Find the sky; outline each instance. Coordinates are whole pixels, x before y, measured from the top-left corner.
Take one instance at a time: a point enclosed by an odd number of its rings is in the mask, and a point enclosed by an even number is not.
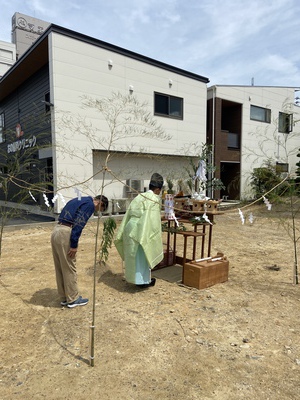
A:
[[[84,34],[123,48],[203,76],[210,80],[209,85],[240,85],[300,87],[300,34],[298,30],[300,18],[300,0],[108,0],[0,0],[0,40],[11,42],[11,19],[16,11]]]

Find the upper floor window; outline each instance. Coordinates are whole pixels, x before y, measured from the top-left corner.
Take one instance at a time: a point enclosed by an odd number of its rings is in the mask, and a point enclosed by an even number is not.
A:
[[[154,114],[156,115],[167,116],[173,118],[183,119],[183,99],[178,97],[162,94],[158,93],[154,93]]]
[[[239,149],[240,147],[239,135],[236,133],[228,132],[228,148],[235,149]]]
[[[5,124],[4,113],[1,113],[0,116],[0,143],[6,142],[5,141],[5,136],[4,132],[5,128]]]
[[[269,123],[271,122],[271,110],[269,109],[251,105],[250,112],[250,119],[253,120]]]
[[[281,112],[279,112],[278,127],[278,131],[282,133],[288,133],[292,132],[293,118],[293,114],[289,114]]]

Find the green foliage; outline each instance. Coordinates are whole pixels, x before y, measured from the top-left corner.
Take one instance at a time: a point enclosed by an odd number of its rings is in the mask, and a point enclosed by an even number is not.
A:
[[[186,231],[186,228],[183,223],[179,223],[179,226],[172,227],[174,226],[168,227],[168,222],[164,222],[163,224],[162,222],[162,232],[171,232],[169,233],[173,234],[177,232]]]
[[[174,187],[174,185],[171,179],[167,179],[167,184],[168,188],[167,190],[168,194],[174,194],[173,185]]]
[[[267,160],[262,167],[254,168],[250,178],[250,184],[253,190],[254,190],[255,198],[259,198],[263,196],[270,191],[283,180],[280,172],[276,169],[276,165],[273,164],[271,160]],[[274,201],[278,199],[282,195],[286,192],[286,184],[283,184],[267,195],[269,200]]]
[[[113,241],[114,236],[114,232],[116,228],[116,224],[115,219],[114,219],[110,217],[108,219],[104,221],[103,228],[103,233],[101,245],[100,255],[100,259],[106,261],[107,261],[109,254],[109,249],[111,248]]]

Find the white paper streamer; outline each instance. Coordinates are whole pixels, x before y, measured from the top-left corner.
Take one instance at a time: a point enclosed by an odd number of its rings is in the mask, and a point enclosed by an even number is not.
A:
[[[211,225],[212,225],[212,223],[208,217],[206,213],[205,212],[202,216],[203,219]]]
[[[66,202],[62,194],[60,193],[58,194],[61,199],[61,200],[65,206],[66,204]]]
[[[173,219],[174,220],[177,227],[179,227],[179,224],[174,212],[172,212],[171,215],[171,219]]]
[[[244,216],[241,210],[242,209],[238,209],[241,221],[242,221],[242,224],[246,223],[245,222]]]
[[[198,177],[201,181],[205,182],[207,181],[206,174],[206,164],[204,160],[201,160],[200,159],[198,168],[196,172],[196,177],[194,178]]]
[[[56,195],[52,198],[52,202],[54,205],[58,197],[58,194],[54,194]]]
[[[74,189],[74,190],[77,196],[79,201],[81,200],[81,193],[79,189],[77,188]]]
[[[252,213],[250,213],[249,218],[250,225],[251,223],[252,225],[254,221],[254,217]]]
[[[263,200],[268,210],[270,211],[272,207],[272,205],[267,198],[263,196]]]
[[[46,205],[48,207],[50,207],[50,204],[47,197],[45,193],[43,193],[43,197]]]
[[[37,201],[33,195],[32,194],[30,190],[29,193],[32,199],[36,202],[37,202]]]

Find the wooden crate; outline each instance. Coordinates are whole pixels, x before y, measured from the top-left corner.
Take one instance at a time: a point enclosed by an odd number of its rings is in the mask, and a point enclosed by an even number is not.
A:
[[[196,212],[204,212],[208,211],[213,213],[218,211],[218,207],[221,201],[222,200],[193,200],[193,211]]]
[[[174,209],[177,210],[175,209],[183,210],[185,205],[186,205],[187,201],[187,199],[185,198],[174,198]]]
[[[192,203],[193,201],[192,211],[197,212],[201,212],[205,211],[205,204],[208,202],[204,200],[193,200]]]
[[[206,211],[212,212],[216,212],[218,211],[218,207],[221,201],[222,200],[208,200],[206,204]]]
[[[221,258],[217,256],[210,260],[197,262],[193,261],[185,263],[184,267],[183,276],[183,283],[187,286],[193,287],[199,289],[203,289],[214,285],[218,283],[226,282],[228,280],[229,268],[229,261],[223,256],[221,260],[216,261],[212,261],[215,258]]]

